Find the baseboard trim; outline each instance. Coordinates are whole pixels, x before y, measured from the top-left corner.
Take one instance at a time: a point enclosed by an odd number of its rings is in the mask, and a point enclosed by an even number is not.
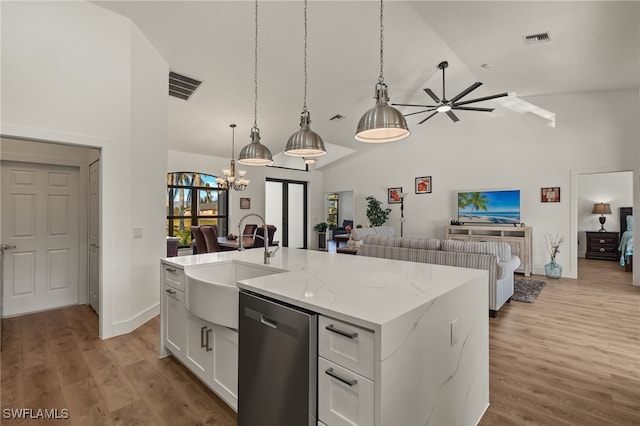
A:
[[[160,312],[160,304],[159,302],[145,310],[135,315],[127,320],[114,323],[112,329],[112,335],[107,337],[113,337],[129,333],[131,332],[159,314]]]

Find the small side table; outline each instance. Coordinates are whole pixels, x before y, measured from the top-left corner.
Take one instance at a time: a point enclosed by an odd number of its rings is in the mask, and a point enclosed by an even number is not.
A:
[[[358,250],[357,248],[345,247],[340,247],[342,248],[337,248],[336,251],[338,253],[353,255],[357,255]]]
[[[340,243],[343,242],[346,244],[348,241],[350,237],[350,234],[342,234],[334,236],[334,239],[336,243],[336,249],[340,248]]]
[[[586,231],[586,237],[587,247],[585,255],[586,259],[593,259],[610,260],[615,261],[619,259],[618,249],[619,241],[619,232],[592,232]]]

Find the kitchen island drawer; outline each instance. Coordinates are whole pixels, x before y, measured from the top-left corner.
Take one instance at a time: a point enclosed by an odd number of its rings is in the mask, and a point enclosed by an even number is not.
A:
[[[184,270],[180,268],[177,268],[163,263],[161,273],[162,275],[163,283],[172,287],[176,289],[184,291],[185,289],[185,282],[186,282]]]
[[[368,378],[374,381],[374,332],[348,323],[324,316],[320,316],[318,324],[319,355]]]
[[[331,426],[346,425],[374,425],[374,382],[319,356],[318,361],[318,419],[326,424]]]

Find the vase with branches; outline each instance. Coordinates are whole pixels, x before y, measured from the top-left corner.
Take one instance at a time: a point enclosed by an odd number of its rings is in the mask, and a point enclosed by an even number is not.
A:
[[[560,247],[564,240],[563,235],[559,234],[553,235],[549,233],[544,235],[547,247],[550,257],[550,262],[545,265],[545,274],[548,278],[557,279],[561,277],[562,271],[562,266],[557,263],[556,258],[557,254],[560,253],[559,247]]]

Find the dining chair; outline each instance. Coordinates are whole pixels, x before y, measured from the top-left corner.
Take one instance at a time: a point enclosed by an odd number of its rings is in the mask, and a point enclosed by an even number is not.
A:
[[[222,251],[219,245],[218,240],[217,226],[213,225],[214,226],[201,226],[200,229],[203,234],[206,243],[207,249],[206,253],[217,252]]]

